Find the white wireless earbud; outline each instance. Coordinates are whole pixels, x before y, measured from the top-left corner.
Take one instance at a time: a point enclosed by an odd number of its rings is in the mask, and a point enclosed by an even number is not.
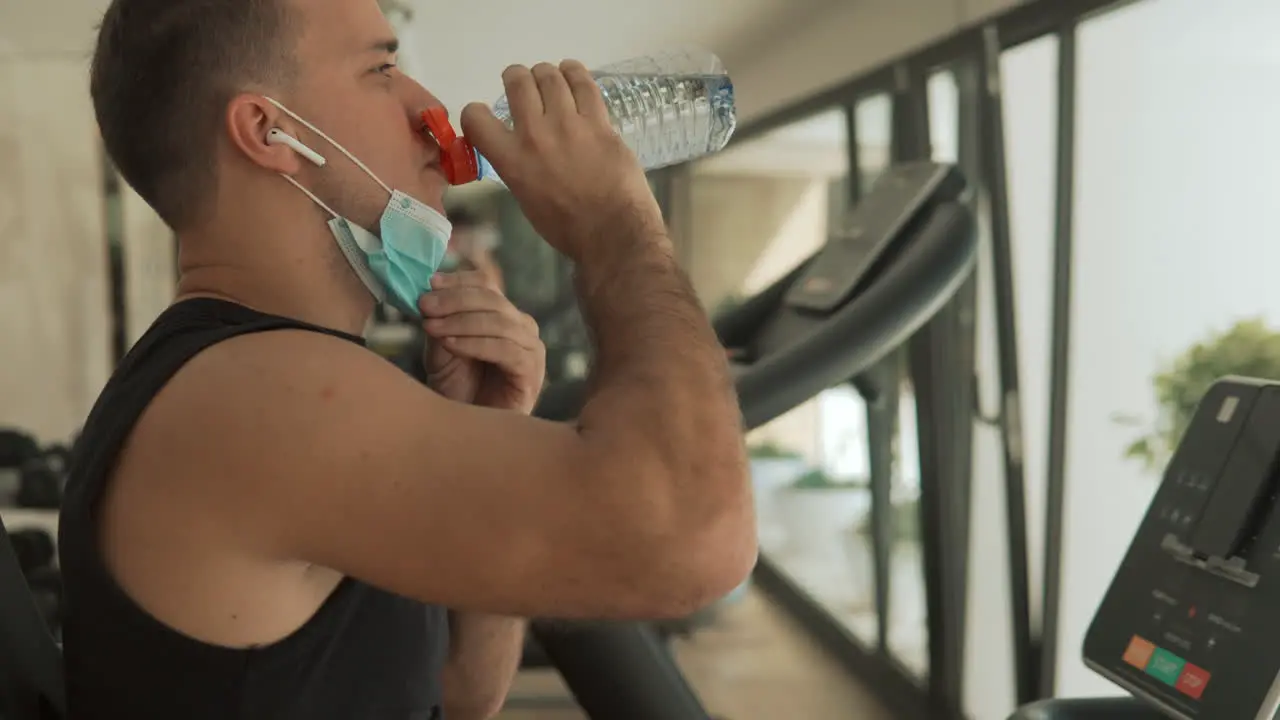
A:
[[[326,163],[325,158],[295,138],[277,128],[273,128],[269,132],[266,139],[267,144],[273,145],[277,144],[287,146],[318,167],[324,167]]]

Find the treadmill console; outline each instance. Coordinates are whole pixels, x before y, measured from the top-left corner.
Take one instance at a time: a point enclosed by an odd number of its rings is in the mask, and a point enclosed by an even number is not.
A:
[[[834,229],[827,243],[786,295],[785,304],[794,309],[829,314],[846,302],[871,270],[912,221],[933,203],[953,200],[965,187],[965,182],[953,166],[930,163],[910,163],[896,166],[884,173],[869,194],[848,215],[843,225]]]
[[[1167,468],[1158,491],[1085,637],[1083,658],[1089,667],[1175,718],[1210,718],[1214,720],[1272,720],[1280,707],[1280,518],[1275,511],[1280,453],[1280,383],[1232,377],[1220,380],[1206,393]]]

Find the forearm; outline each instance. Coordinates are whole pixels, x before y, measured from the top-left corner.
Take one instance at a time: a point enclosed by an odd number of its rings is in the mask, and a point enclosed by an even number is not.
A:
[[[521,661],[526,623],[520,619],[464,612],[449,612],[450,635],[449,652],[443,674],[444,715],[451,720],[484,720],[496,714],[501,708]]]
[[[617,462],[657,460],[666,472],[669,507],[696,522],[723,516],[726,510],[739,513],[741,502],[751,502],[745,487],[745,459],[737,401],[724,352],[686,274],[678,267],[670,241],[665,236],[635,237],[613,244],[604,256],[579,264],[578,281],[584,316],[595,336],[596,354],[590,390],[579,420],[583,434],[608,444]]]

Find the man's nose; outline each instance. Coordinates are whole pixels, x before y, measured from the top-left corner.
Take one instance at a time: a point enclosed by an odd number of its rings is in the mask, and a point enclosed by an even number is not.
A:
[[[430,108],[443,106],[439,99],[417,82],[409,78],[405,78],[405,87],[401,94],[405,111],[411,125],[425,141],[434,143],[434,139],[425,125],[422,118],[423,111]]]
[[[411,78],[405,77],[401,94],[407,113],[416,118],[420,115],[422,111],[428,108],[442,105],[439,99],[419,83]]]

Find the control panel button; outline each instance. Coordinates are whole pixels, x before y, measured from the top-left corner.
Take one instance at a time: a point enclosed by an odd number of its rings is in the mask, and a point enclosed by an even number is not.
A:
[[[1155,650],[1155,645],[1148,641],[1136,635],[1131,640],[1123,658],[1124,662],[1140,670],[1145,670],[1150,659]]]
[[[1161,648],[1156,648],[1146,668],[1146,673],[1151,676],[1172,687],[1176,686],[1186,664],[1183,659]]]
[[[1193,664],[1187,663],[1174,688],[1193,699],[1200,700],[1211,676],[1209,672]]]

